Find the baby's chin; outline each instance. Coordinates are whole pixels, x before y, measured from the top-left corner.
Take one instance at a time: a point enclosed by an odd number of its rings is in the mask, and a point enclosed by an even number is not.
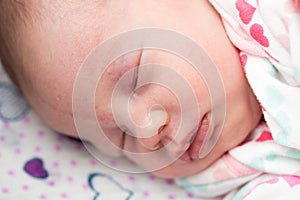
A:
[[[195,161],[191,161],[187,162],[184,163],[180,161],[176,161],[176,162],[162,169],[155,171],[154,171],[151,173],[159,177],[166,178],[177,178],[189,176],[199,173],[207,168],[213,161],[213,160],[209,162],[208,161],[204,163],[203,160],[199,160]]]
[[[192,167],[187,164],[183,165],[173,166],[169,166],[162,169],[152,172],[151,173],[159,177],[166,178],[178,178],[183,177],[190,176],[197,173],[201,172],[201,170],[194,171],[193,167]],[[190,172],[193,171],[193,173]]]
[[[224,151],[220,151],[220,147],[219,149],[214,150],[204,158],[198,160],[194,160],[184,161],[179,159],[170,165],[164,168],[151,172],[153,174],[160,177],[165,178],[176,178],[185,177],[189,176],[194,175],[203,171],[206,169],[222,156],[226,151],[224,147]]]

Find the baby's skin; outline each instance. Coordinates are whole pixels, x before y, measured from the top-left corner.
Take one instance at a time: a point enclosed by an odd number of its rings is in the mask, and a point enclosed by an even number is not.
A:
[[[72,95],[74,83],[77,74],[86,57],[100,43],[117,34],[139,28],[152,27],[172,30],[182,34],[191,39],[204,49],[217,68],[221,77],[226,97],[225,101],[216,101],[217,105],[225,104],[226,108],[225,122],[220,137],[211,152],[205,157],[200,159],[195,151],[197,144],[192,145],[178,160],[166,167],[153,173],[163,177],[177,177],[191,175],[204,170],[226,152],[242,142],[261,119],[261,109],[244,75],[238,51],[231,43],[227,36],[218,13],[214,9],[207,0],[176,1],[172,0],[134,0],[86,1],[82,0],[66,1],[50,1],[44,0],[38,5],[31,5],[32,18],[30,22],[19,25],[11,50],[14,56],[14,64],[9,67],[14,80],[35,111],[45,123],[58,132],[75,137],[79,136],[75,127],[72,106]],[[209,116],[216,107],[212,107],[210,94],[203,78],[193,67],[178,56],[163,51],[142,49],[125,55],[117,59],[104,73],[97,88],[95,100],[95,109],[97,118],[108,138],[119,148],[135,152],[151,152],[168,143],[172,139],[180,121],[180,107],[174,95],[165,88],[157,85],[147,85],[136,91],[129,107],[130,113],[133,121],[138,124],[143,125],[147,123],[149,110],[157,104],[163,107],[166,117],[160,121],[153,131],[153,136],[145,139],[136,138],[124,133],[116,123],[113,117],[110,98],[117,82],[127,70],[138,67],[142,65],[154,63],[167,66],[186,79],[195,92],[197,102],[201,111],[200,119],[208,117],[206,123],[211,124]],[[105,151],[93,138],[80,134],[81,138],[91,142],[99,149]],[[122,155],[122,151],[104,152],[114,156]],[[188,143],[193,136],[189,132],[183,142]],[[181,149],[169,149],[169,151],[179,152]]]

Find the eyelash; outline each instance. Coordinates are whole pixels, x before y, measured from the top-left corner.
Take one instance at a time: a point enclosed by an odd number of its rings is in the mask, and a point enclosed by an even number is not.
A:
[[[136,88],[137,87],[138,79],[139,75],[138,77],[139,73],[139,66],[137,66],[134,68],[133,83],[133,88]]]
[[[139,81],[138,77],[139,79],[139,70],[140,66],[143,53],[143,49],[141,49],[139,53],[138,60],[138,62],[136,66],[135,65],[134,74],[134,82],[133,86],[135,87],[133,87],[135,90],[138,85]]]

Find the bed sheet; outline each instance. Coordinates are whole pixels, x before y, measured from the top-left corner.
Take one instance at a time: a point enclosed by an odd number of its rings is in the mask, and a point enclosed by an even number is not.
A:
[[[173,180],[169,180],[162,179],[150,174],[129,174],[120,172],[103,165],[95,160],[86,150],[80,141],[67,137],[55,132],[47,127],[43,123],[33,111],[8,78],[3,69],[0,62],[0,200],[98,200],[157,200],[196,199],[193,195],[186,192],[175,184]],[[110,164],[113,166],[122,164],[120,160],[111,158]]]

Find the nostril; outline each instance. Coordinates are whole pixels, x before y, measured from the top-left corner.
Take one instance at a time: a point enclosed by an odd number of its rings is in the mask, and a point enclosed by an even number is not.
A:
[[[154,109],[156,110],[151,110],[149,114],[150,118],[150,122],[149,127],[151,127],[155,128],[157,132],[160,132],[161,127],[166,125],[168,120],[168,116],[165,110],[163,109]]]
[[[155,150],[159,148],[160,144],[160,139],[159,135],[156,135],[150,138],[142,138],[138,139],[139,143],[145,148],[148,150]]]
[[[162,135],[161,134],[163,130],[166,126],[165,124],[161,126],[158,130],[158,135]]]
[[[142,146],[151,151],[154,151],[159,149],[163,146],[162,139],[164,137],[163,130],[166,126],[167,125],[163,125],[157,130],[156,134],[149,138],[140,138],[139,141],[140,142]]]
[[[161,142],[158,142],[155,146],[146,148],[151,151],[155,151],[159,149],[163,146]]]
[[[134,133],[137,138],[144,139],[149,139],[155,137],[157,137],[164,127],[167,122],[167,115],[165,111],[163,110],[152,110],[146,116],[144,121],[149,121],[143,126],[139,126],[138,123],[131,123],[135,126],[133,127],[129,127],[130,130]]]

